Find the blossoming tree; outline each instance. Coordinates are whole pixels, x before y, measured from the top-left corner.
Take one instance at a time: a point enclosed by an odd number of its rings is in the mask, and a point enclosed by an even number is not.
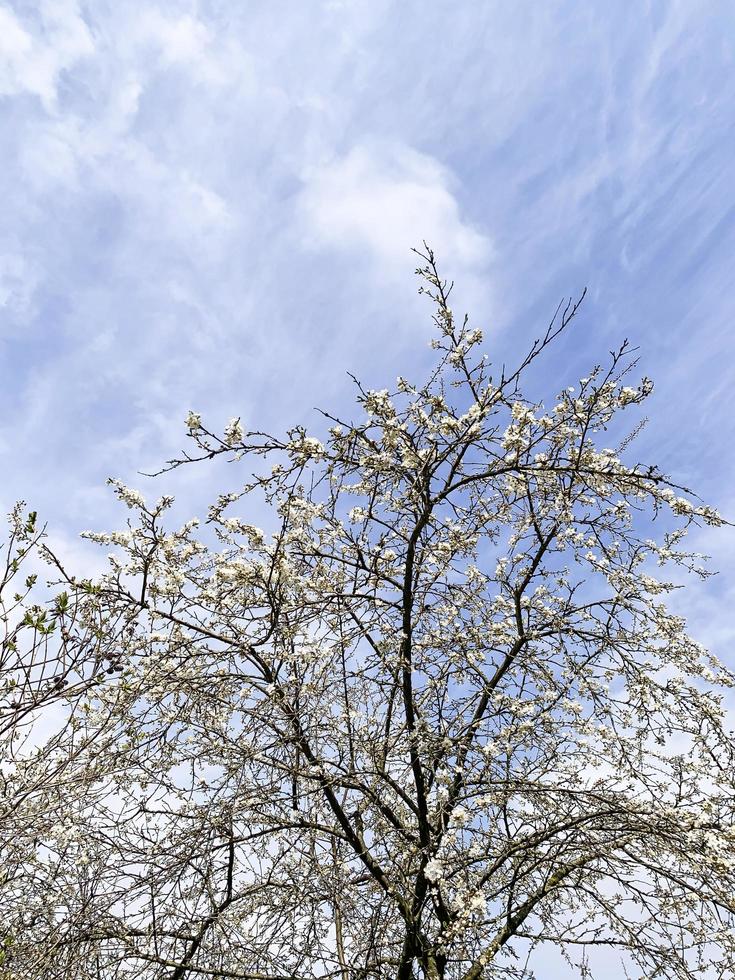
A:
[[[132,514],[125,531],[88,536],[118,550],[101,580],[65,582],[96,624],[95,682],[69,718],[67,810],[35,833],[29,886],[5,917],[10,977],[277,980],[324,977],[470,980],[528,977],[553,945],[585,976],[585,950],[608,945],[640,977],[725,977],[735,969],[734,755],[721,699],[733,676],[691,638],[663,601],[672,587],[654,568],[667,565],[705,574],[682,543],[689,526],[723,521],[653,467],[629,461],[630,439],[616,450],[604,444],[613,415],[642,403],[652,386],[625,384],[631,361],[627,344],[546,408],[522,396],[524,373],[574,318],[578,304],[560,308],[545,334],[514,369],[495,373],[481,352],[481,333],[455,318],[429,249],[417,273],[436,310],[436,366],[423,385],[399,379],[396,392],[358,390],[358,421],[327,416],[330,435],[321,443],[298,427],[281,439],[246,429],[235,419],[219,437],[192,412],[187,420],[192,446],[172,467],[225,454],[256,474],[214,503],[203,526],[166,527],[170,497],[148,506],[136,491],[114,485]],[[273,525],[264,531],[251,524],[254,505],[269,505]]]

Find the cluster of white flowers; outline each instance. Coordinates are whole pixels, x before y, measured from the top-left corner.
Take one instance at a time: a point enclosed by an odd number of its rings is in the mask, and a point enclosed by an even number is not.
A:
[[[120,481],[116,479],[111,478],[106,482],[113,487],[118,498],[123,502],[131,509],[145,509],[145,500],[140,492],[125,485]]]
[[[512,406],[511,411],[512,418],[521,426],[529,425],[536,421],[534,411],[528,406],[519,401],[515,401]]]
[[[510,455],[514,455],[516,452],[525,450],[528,444],[528,439],[521,426],[517,424],[510,424],[503,435],[501,442],[503,449],[507,450]]]
[[[618,400],[621,407],[633,402],[639,401],[639,393],[636,388],[628,387],[623,387],[620,391]]]
[[[441,861],[435,858],[428,861],[424,869],[424,874],[427,879],[433,883],[439,883],[442,879],[445,872],[445,868]]]
[[[126,549],[130,549],[135,541],[135,535],[131,532],[116,531],[112,532],[97,532],[88,530],[81,532],[80,537],[102,545],[109,544],[113,544]]]
[[[375,391],[371,390],[366,393],[364,400],[364,405],[368,414],[372,416],[391,417],[395,414],[395,410],[393,406],[387,390],[381,390]]]
[[[223,435],[226,445],[232,447],[242,442],[244,435],[243,429],[240,418],[232,418],[225,427]]]
[[[466,808],[461,805],[457,805],[452,811],[450,817],[450,826],[458,827],[462,827],[469,821],[470,816]]]
[[[324,455],[325,451],[324,446],[317,438],[307,436],[301,432],[298,437],[292,440],[289,444],[289,449],[293,458],[297,461],[320,460]]]

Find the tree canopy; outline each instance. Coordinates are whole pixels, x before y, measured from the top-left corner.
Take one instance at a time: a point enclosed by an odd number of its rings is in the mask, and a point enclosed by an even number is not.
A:
[[[130,516],[123,530],[86,535],[113,552],[105,575],[82,580],[66,569],[62,556],[42,552],[55,582],[54,597],[33,606],[23,592],[5,604],[2,687],[5,755],[0,813],[4,876],[1,898],[4,978],[223,980],[373,980],[530,978],[545,949],[556,946],[584,976],[587,950],[607,945],[642,977],[726,977],[735,969],[735,828],[733,744],[722,699],[734,676],[691,637],[665,601],[680,570],[707,574],[683,542],[690,527],[724,520],[652,465],[634,460],[636,422],[619,446],[606,445],[614,415],[637,409],[653,386],[629,380],[634,359],[627,343],[544,405],[523,395],[526,371],[569,326],[580,303],[561,304],[548,328],[513,368],[496,369],[482,352],[483,334],[451,311],[448,287],[427,248],[417,271],[435,313],[435,366],[421,384],[399,378],[393,391],[357,388],[358,416],[348,420],[327,414],[321,440],[299,425],[280,437],[249,429],[236,418],[218,435],[193,411],[186,420],[191,447],[165,469],[229,457],[243,470],[241,488],[216,498],[203,521],[170,527],[170,496],[149,505],[136,490],[113,483]],[[53,736],[36,738],[48,701],[56,713]],[[270,526],[255,527],[252,514],[267,505]]]

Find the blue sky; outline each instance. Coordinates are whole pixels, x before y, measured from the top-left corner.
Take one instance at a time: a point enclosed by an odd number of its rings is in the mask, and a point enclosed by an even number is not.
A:
[[[558,2],[446,0],[274,0],[175,2],[22,0],[0,3],[0,353],[0,505],[23,496],[39,510],[72,559],[84,561],[77,531],[116,523],[117,513],[103,480],[113,474],[147,489],[135,471],[153,467],[183,445],[189,407],[217,425],[238,414],[247,425],[276,428],[314,420],[314,405],[347,412],[352,394],[346,371],[355,370],[369,385],[388,386],[397,374],[419,376],[428,362],[429,310],[416,295],[410,246],[427,238],[456,286],[455,310],[468,308],[497,360],[513,360],[542,329],[561,297],[590,290],[576,329],[548,357],[538,386],[552,396],[627,337],[641,347],[641,369],[658,383],[636,451],[735,516],[734,466],[735,416],[732,304],[735,198],[732,162],[735,145],[735,7],[729,2]],[[683,600],[697,634],[727,656],[734,634],[725,614],[735,597],[731,533],[700,539],[724,573]],[[194,506],[207,497],[216,474],[207,469],[168,481]]]

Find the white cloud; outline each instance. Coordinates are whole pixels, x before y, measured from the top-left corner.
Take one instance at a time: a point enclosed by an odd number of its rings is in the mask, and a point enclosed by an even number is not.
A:
[[[223,33],[215,34],[206,23],[188,14],[177,16],[170,16],[154,8],[147,8],[134,24],[126,28],[126,41],[136,53],[149,46],[153,47],[162,67],[185,67],[188,73],[195,75],[207,84],[218,86],[232,83],[247,70],[251,59],[235,40]]]
[[[173,19],[166,18],[157,10],[148,10],[144,15],[142,23],[143,33],[159,41],[164,59],[171,63],[197,61],[205,56],[207,47],[211,41],[210,32],[202,22],[188,15]]]
[[[305,237],[308,244],[348,250],[366,250],[379,262],[382,273],[397,277],[405,284],[405,267],[415,264],[409,250],[425,241],[449,258],[457,275],[474,275],[489,262],[492,250],[489,239],[464,220],[452,190],[452,175],[434,158],[397,143],[360,144],[345,155],[309,171],[301,198],[302,213],[305,220]]]
[[[94,42],[75,0],[47,0],[40,5],[39,13],[43,30],[33,35],[26,29],[13,12],[6,7],[0,7],[0,94],[11,95],[26,92],[38,96],[47,111],[52,112],[56,108],[58,75],[94,51]]]

